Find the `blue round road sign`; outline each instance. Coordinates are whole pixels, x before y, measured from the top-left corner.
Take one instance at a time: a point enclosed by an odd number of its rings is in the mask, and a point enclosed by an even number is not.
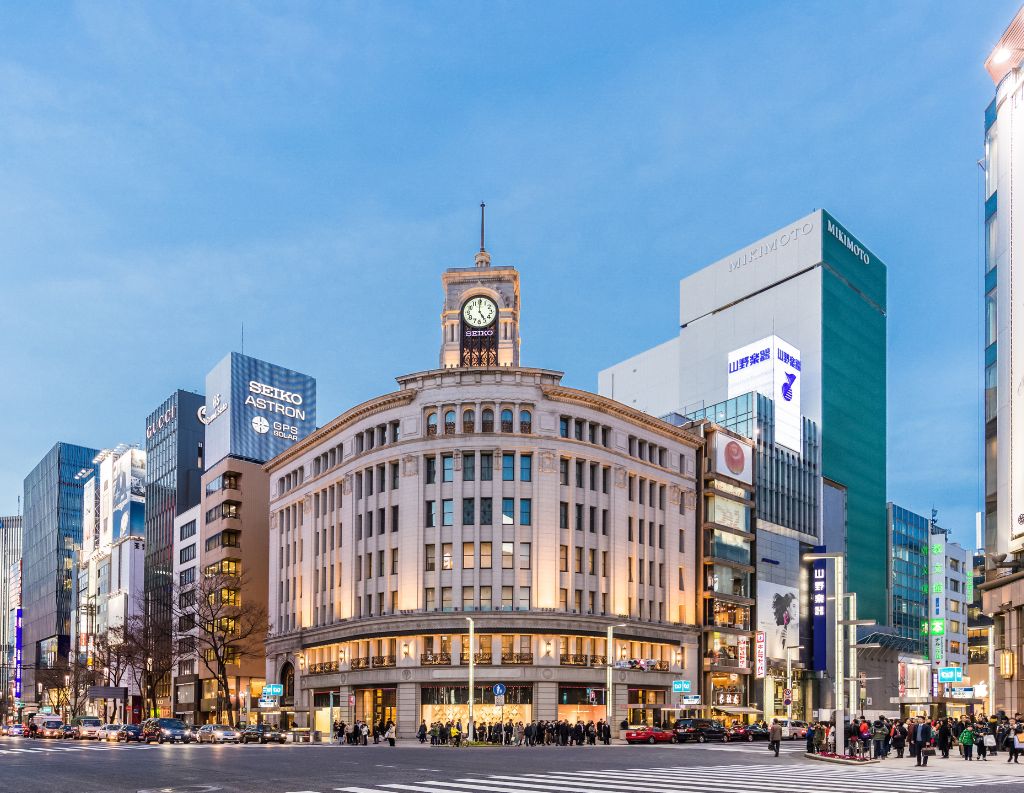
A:
[[[503,696],[506,692],[506,687],[503,683],[498,683],[493,685],[493,691],[494,695],[499,696]]]

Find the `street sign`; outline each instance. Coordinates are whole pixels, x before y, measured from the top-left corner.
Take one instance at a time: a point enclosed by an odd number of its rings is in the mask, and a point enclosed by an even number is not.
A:
[[[505,695],[495,695],[495,706],[503,707],[505,703]]]
[[[682,697],[682,704],[686,706],[692,706],[701,704],[701,696],[698,694],[687,694]]]
[[[258,707],[262,709],[269,708],[273,708],[277,707],[277,699],[261,697],[258,702]]]
[[[262,697],[278,697],[283,696],[283,684],[267,684],[263,686],[262,693]]]
[[[493,685],[493,692],[496,697],[503,696],[506,692],[506,686],[501,683],[497,683]]]
[[[959,683],[963,681],[963,669],[960,667],[941,667],[938,671],[938,678],[940,683]]]
[[[692,689],[692,681],[686,680],[674,680],[672,683],[672,687],[673,693],[689,693]]]
[[[975,691],[974,687],[953,687],[951,690],[951,697],[959,699],[964,699],[973,698]]]
[[[791,705],[793,701],[793,693],[791,689],[785,689],[783,695],[783,702],[785,706]]]

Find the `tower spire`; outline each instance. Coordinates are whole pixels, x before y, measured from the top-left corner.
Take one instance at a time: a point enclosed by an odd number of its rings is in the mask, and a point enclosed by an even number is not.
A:
[[[490,265],[490,257],[485,248],[485,203],[481,201],[480,208],[481,212],[480,217],[480,249],[475,258],[475,265],[479,268],[488,268]]]

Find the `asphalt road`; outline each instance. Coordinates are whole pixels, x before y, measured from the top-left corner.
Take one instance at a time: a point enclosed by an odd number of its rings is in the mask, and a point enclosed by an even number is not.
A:
[[[802,756],[802,743],[784,744],[781,757],[773,758],[764,744],[503,748],[448,748],[406,744],[397,746],[340,747],[331,745],[143,746],[0,738],[0,793],[336,793],[503,793],[612,793],[643,791],[699,793],[736,790],[787,793],[805,788],[821,793],[890,789],[1024,793],[1024,765],[1007,767],[1003,757],[986,764],[933,760],[928,769],[916,769],[913,762],[893,760],[865,768],[850,768],[808,760]]]

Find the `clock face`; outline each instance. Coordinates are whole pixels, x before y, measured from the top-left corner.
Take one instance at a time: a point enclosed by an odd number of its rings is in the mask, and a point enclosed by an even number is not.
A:
[[[472,298],[465,303],[463,307],[462,314],[464,319],[467,324],[473,327],[480,328],[488,326],[493,322],[497,315],[497,306],[493,301],[485,297],[478,296]]]

